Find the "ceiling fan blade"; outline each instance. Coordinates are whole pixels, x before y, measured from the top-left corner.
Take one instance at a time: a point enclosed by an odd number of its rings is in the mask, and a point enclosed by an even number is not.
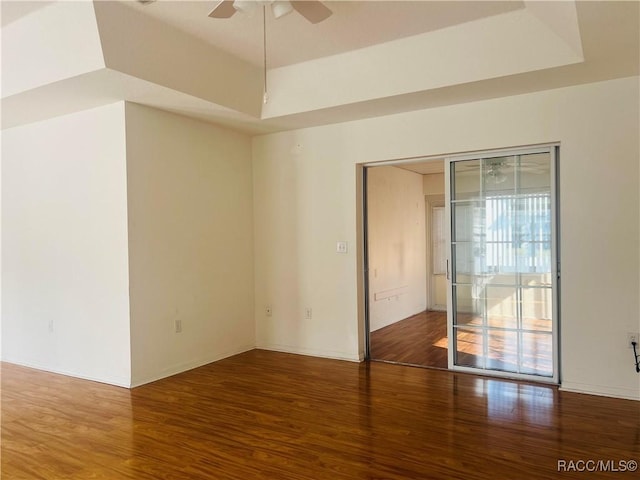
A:
[[[326,19],[332,15],[332,11],[318,0],[308,0],[306,1],[291,1],[293,8],[310,22],[316,24]]]
[[[236,9],[233,6],[234,0],[223,0],[218,2],[218,3],[208,15],[209,17],[216,18],[229,18],[236,13]]]

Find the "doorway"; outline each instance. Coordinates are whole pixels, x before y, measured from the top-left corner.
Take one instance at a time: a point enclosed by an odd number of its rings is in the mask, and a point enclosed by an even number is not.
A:
[[[558,342],[558,295],[559,283],[556,199],[558,145],[489,152],[440,159],[364,166],[365,193],[367,332],[368,359],[558,383],[559,379]],[[442,193],[427,190],[438,174],[442,177]],[[440,168],[441,172],[421,173],[420,168]]]
[[[371,167],[366,171],[367,221],[369,310],[369,350],[371,359],[443,369],[448,368],[448,353],[446,299],[446,243],[444,158],[427,162]]]

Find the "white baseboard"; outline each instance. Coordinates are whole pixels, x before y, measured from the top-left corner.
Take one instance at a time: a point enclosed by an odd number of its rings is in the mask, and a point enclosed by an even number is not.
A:
[[[364,359],[364,355],[360,354],[356,355],[344,352],[330,351],[293,346],[276,344],[259,344],[255,347],[259,349],[287,353],[323,358],[341,360],[355,362],[362,362]]]
[[[129,378],[117,377],[98,377],[84,374],[64,369],[57,368],[46,365],[30,362],[14,361],[10,359],[3,359],[3,362],[52,373],[101,383],[125,388],[129,388]]]
[[[216,353],[164,368],[157,372],[142,376],[139,378],[132,378],[131,384],[131,388],[133,388],[190,370],[196,368],[221,360],[225,358],[252,350],[256,348],[254,345],[246,345],[235,349]]]
[[[640,389],[635,390],[631,389],[615,387],[611,387],[599,385],[585,384],[573,382],[562,382],[562,383],[559,389],[563,391],[586,394],[616,398],[640,401]]]
[[[3,359],[4,362],[53,373],[125,388],[134,388],[211,363],[257,348],[267,350],[303,355],[356,362],[363,361],[364,355],[354,355],[342,352],[325,351],[281,345],[269,344],[271,345],[246,345],[239,348],[202,357],[165,368],[157,372],[137,378],[103,377],[98,377],[58,368],[31,362],[14,361],[10,359]]]

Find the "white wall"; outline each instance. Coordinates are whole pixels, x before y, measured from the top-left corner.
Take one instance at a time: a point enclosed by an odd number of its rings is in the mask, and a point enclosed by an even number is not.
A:
[[[127,102],[126,113],[131,313],[132,384],[136,385],[195,367],[255,347],[255,325],[253,315],[253,254],[251,144],[247,136],[190,119]],[[182,333],[175,333],[175,320],[182,320]]]
[[[360,360],[359,349],[358,306],[355,280],[359,274],[357,269],[356,216],[356,166],[332,155],[350,144],[349,138],[332,138],[342,144],[327,145],[323,136],[309,136],[305,130],[255,138],[253,145],[255,256],[255,294],[256,341],[259,348],[355,360]],[[348,241],[347,254],[336,252],[336,241]],[[312,308],[312,319],[305,319],[305,307]],[[265,310],[266,305],[272,306],[272,315],[267,317]]]
[[[360,163],[561,141],[560,178],[560,212],[562,224],[561,357],[563,387],[567,389],[640,399],[640,377],[633,369],[630,350],[626,348],[626,331],[640,331],[639,310],[640,283],[639,270],[640,177],[639,166],[639,78],[623,79],[314,128],[256,137],[253,142],[256,228],[256,309],[258,344],[267,348],[279,348],[322,355],[356,357],[361,351],[362,326],[359,317],[358,287],[363,283],[354,244],[359,237],[358,225],[356,164]],[[335,254],[335,239],[349,240],[351,248],[348,256]],[[314,303],[314,319],[306,322],[300,317],[300,306]],[[261,307],[268,302],[275,304],[273,317],[265,317]]]
[[[125,148],[124,103],[117,104],[2,131],[2,357],[5,361],[115,384],[128,386],[130,378],[127,234],[127,205]]]
[[[426,310],[426,294],[427,282],[425,210],[422,175],[396,167],[386,166],[369,169],[367,173],[367,194],[369,273],[369,310],[370,330],[374,331]]]

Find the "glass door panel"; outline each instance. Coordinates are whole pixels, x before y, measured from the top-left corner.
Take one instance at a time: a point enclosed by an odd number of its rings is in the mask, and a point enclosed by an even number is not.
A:
[[[455,329],[455,343],[456,347],[455,354],[457,365],[465,367],[484,369],[485,350],[484,337],[480,328],[466,328],[461,326]]]
[[[555,152],[554,147],[544,151],[524,152],[515,155],[449,160],[449,201],[451,244],[451,307],[450,311],[452,368],[458,367],[491,370],[526,376],[530,375],[557,378],[554,318],[555,258],[553,192]]]

